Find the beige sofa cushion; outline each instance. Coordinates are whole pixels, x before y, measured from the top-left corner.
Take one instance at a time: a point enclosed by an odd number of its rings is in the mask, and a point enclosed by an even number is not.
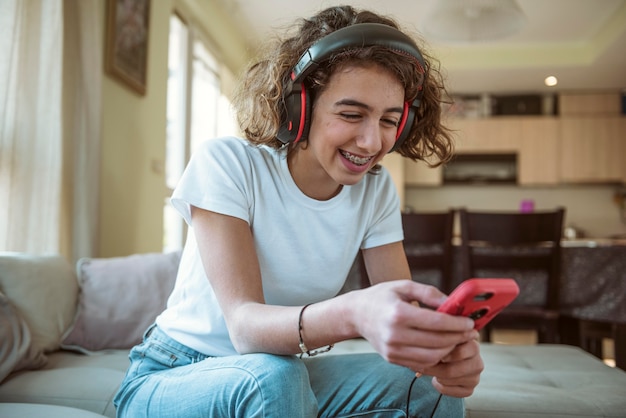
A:
[[[113,404],[113,399],[122,381],[129,363],[127,350],[111,350],[105,353],[87,356],[69,351],[59,351],[50,354],[48,364],[41,369],[33,372],[15,373],[8,377],[0,387],[0,405],[5,402],[32,403],[58,405],[86,410],[109,417],[115,418],[115,408]]]
[[[619,369],[609,367],[601,361],[578,347],[563,345],[540,344],[536,345],[505,345],[489,343],[481,343],[481,353],[486,367],[481,375],[481,379],[472,396],[465,399],[465,418],[557,418],[626,417],[626,373]],[[366,340],[359,339],[339,342],[329,354],[334,355],[374,351],[372,347]]]
[[[527,346],[521,345],[500,345],[483,343],[480,349],[485,362],[485,369],[481,376],[481,381],[472,396],[466,399],[466,418],[534,418],[539,417],[562,418],[585,417],[624,417],[626,413],[626,373],[619,369],[609,367],[596,358],[575,346],[543,344]]]
[[[23,418],[38,418],[42,417],[49,418],[102,418],[105,416],[80,409],[59,406],[22,403],[4,403],[0,405],[0,417]]]
[[[26,369],[34,369],[43,366],[46,362],[46,358],[43,353],[32,350],[31,345],[31,333],[26,323],[17,312],[9,300],[4,294],[0,292],[0,384],[11,372]]]
[[[0,252],[0,289],[8,298],[29,327],[32,337],[32,348],[34,353],[42,353],[57,350],[60,346],[61,338],[71,324],[75,314],[78,295],[78,286],[74,270],[64,258],[58,255],[41,256],[7,252]]]

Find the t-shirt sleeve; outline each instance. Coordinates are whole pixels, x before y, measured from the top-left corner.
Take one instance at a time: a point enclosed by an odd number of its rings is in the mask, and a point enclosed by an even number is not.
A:
[[[173,193],[171,201],[174,208],[180,213],[187,223],[191,226],[191,206],[239,218],[250,223],[250,204],[253,200],[250,191],[248,180],[252,175],[252,168],[246,150],[247,145],[241,140],[229,137],[208,140],[194,153]]]

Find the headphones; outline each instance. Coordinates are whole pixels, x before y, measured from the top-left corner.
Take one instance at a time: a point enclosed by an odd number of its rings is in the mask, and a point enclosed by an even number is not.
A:
[[[378,45],[409,55],[417,60],[417,64],[423,73],[425,66],[424,60],[413,40],[399,30],[387,25],[375,23],[363,23],[349,26],[335,31],[320,39],[305,51],[291,71],[290,79],[283,92],[284,109],[281,118],[281,124],[277,137],[283,144],[296,143],[308,135],[311,103],[310,94],[305,87],[304,79],[318,68],[320,64],[327,60],[333,55],[348,49]],[[420,104],[423,93],[421,85],[418,94],[413,103],[405,102],[402,116],[398,126],[396,141],[390,152],[399,148],[408,135],[414,122],[416,111]]]

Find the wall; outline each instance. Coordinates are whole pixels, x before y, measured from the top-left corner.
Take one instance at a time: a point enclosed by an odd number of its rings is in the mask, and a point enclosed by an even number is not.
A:
[[[170,14],[176,9],[193,18],[189,23],[206,33],[232,72],[236,74],[243,68],[249,55],[244,35],[236,30],[237,26],[230,11],[223,10],[219,0],[159,0],[151,2],[147,95],[141,97],[105,74],[102,89],[102,131],[99,253],[94,255],[105,257],[125,255],[140,252],[160,252],[162,247],[162,213],[165,183],[163,170],[165,157],[166,123],[167,50]],[[534,198],[539,209],[563,205],[568,209],[566,222],[587,230],[590,235],[601,236],[626,232],[626,228],[619,220],[616,206],[612,201],[613,188],[606,186],[536,189],[493,187],[469,187],[405,188],[398,186],[403,203],[417,210],[435,210],[461,206],[489,209],[517,209],[521,199]],[[391,155],[384,160],[398,185],[403,185],[402,163],[397,161],[396,155]],[[104,23],[106,2],[102,1],[102,28],[107,27]]]
[[[151,2],[149,38],[147,92],[145,96],[138,95],[105,73],[102,88],[102,128],[99,243],[99,256],[106,257],[126,255],[138,252],[160,252],[162,248],[162,214],[165,191],[164,166],[166,138],[167,52],[170,16],[175,8],[194,18],[189,23],[205,32],[219,50],[222,58],[234,73],[238,73],[247,60],[248,53],[245,42],[228,13],[220,8],[218,0],[159,0]],[[103,1],[102,18],[104,27],[106,2]]]
[[[579,186],[568,186],[537,188],[493,185],[489,186],[465,186],[419,187],[407,188],[405,193],[406,205],[417,211],[431,211],[444,210],[450,207],[465,207],[469,209],[488,210],[518,210],[522,199],[534,199],[536,210],[555,208],[561,206],[566,207],[565,225],[580,228],[586,232],[587,237],[602,238],[617,234],[626,234],[626,226],[620,219],[618,207],[613,198],[619,187],[607,185]]]

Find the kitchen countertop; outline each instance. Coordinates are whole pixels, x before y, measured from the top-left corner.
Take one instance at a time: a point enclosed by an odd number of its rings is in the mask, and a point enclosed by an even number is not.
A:
[[[619,246],[626,246],[626,239],[597,238],[582,238],[578,239],[565,239],[561,241],[561,247],[596,247]]]
[[[586,247],[590,248],[597,247],[620,246],[626,246],[626,238],[588,238],[566,239],[565,238],[561,240],[561,246],[565,248],[569,248]],[[455,235],[452,239],[453,246],[458,247],[461,245],[461,240],[460,236]]]

